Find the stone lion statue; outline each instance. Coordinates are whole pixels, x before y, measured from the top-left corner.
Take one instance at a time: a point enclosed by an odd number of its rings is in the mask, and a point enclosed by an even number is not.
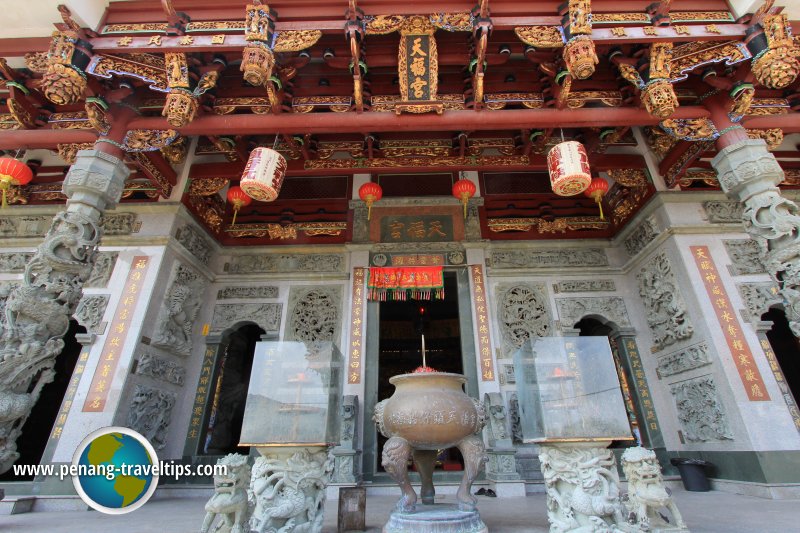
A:
[[[240,454],[230,454],[218,460],[217,465],[227,465],[227,475],[214,476],[214,494],[205,505],[206,515],[199,533],[208,533],[216,517],[221,514],[222,519],[213,530],[214,532],[245,533],[250,532],[247,526],[249,519],[249,505],[247,491],[250,479],[250,467],[247,462],[247,457]]]
[[[679,511],[663,484],[663,478],[655,453],[650,450],[640,447],[626,449],[621,458],[623,471],[628,481],[628,500],[629,520],[642,531],[689,531]],[[660,512],[661,508],[667,508],[672,515],[673,523],[669,523]]]

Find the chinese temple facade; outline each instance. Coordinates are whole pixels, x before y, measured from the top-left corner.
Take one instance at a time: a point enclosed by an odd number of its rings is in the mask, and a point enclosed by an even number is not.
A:
[[[793,2],[729,0],[660,0],[479,1],[297,0],[222,2],[215,0],[65,1],[10,8],[0,47],[0,150],[33,170],[29,183],[2,173],[7,206],[0,210],[0,294],[3,310],[0,350],[0,484],[8,494],[72,494],[71,483],[14,477],[11,464],[70,463],[77,444],[98,427],[129,426],[149,438],[162,460],[210,464],[225,453],[248,451],[239,438],[256,341],[332,341],[343,353],[342,443],[335,449],[334,485],[390,483],[379,462],[383,440],[371,419],[375,403],[393,393],[388,378],[424,364],[468,377],[467,393],[488,406],[486,478],[503,496],[535,491],[542,478],[535,444],[522,443],[513,354],[533,338],[555,336],[606,336],[612,347],[634,441],[654,450],[669,474],[671,456],[708,460],[715,488],[774,499],[800,493],[800,213],[800,8]],[[580,144],[589,172],[555,186],[561,162],[547,154],[570,141]],[[281,156],[257,195],[246,187],[256,148]],[[437,480],[455,480],[464,465],[456,452],[439,457]],[[431,276],[429,285],[404,281],[403,272]]]

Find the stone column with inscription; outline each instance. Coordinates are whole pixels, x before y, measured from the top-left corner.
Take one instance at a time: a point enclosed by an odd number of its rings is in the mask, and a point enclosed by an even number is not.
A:
[[[63,192],[68,198],[66,210],[57,214],[43,241],[26,267],[22,285],[10,293],[5,310],[0,341],[0,473],[7,471],[19,456],[15,443],[44,385],[53,380],[55,359],[64,347],[63,337],[82,294],[82,288],[93,267],[99,241],[102,235],[101,216],[106,209],[113,208],[120,197],[129,171],[122,158],[122,151],[107,142],[93,150],[80,150],[64,181]],[[117,143],[125,131],[112,129],[108,140]]]
[[[777,185],[784,181],[784,172],[775,158],[767,149],[766,143],[762,140],[750,140],[742,127],[730,122],[724,108],[711,106],[712,117],[718,129],[726,132],[716,140],[718,152],[711,162],[717,174],[721,188],[729,197],[744,204],[743,221],[746,231],[760,244],[762,259],[767,269],[780,286],[780,291],[785,303],[786,314],[794,335],[800,337],[800,218],[797,204],[783,197]]]

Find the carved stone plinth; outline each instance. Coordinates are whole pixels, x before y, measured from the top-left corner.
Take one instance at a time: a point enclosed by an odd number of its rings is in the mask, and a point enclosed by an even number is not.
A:
[[[320,533],[322,528],[326,490],[333,468],[333,460],[327,449],[322,447],[305,447],[278,446],[257,448],[261,456],[256,459],[252,469],[250,488],[255,505],[250,523],[251,529],[261,533],[273,531],[302,531],[306,533]]]
[[[512,448],[507,449],[495,448],[491,448],[486,451],[488,458],[486,469],[487,478],[491,481],[520,481],[521,479],[516,469],[516,460],[515,462],[516,449]]]
[[[397,510],[392,513],[389,520],[383,529],[383,533],[488,533],[488,529],[480,518],[479,514],[476,510],[468,511],[460,510],[457,505],[447,504],[433,504],[431,505],[419,505],[416,511],[409,513],[402,512]]]
[[[611,441],[595,442],[542,443],[540,458],[547,496],[547,510],[551,533],[583,533],[629,531],[640,531],[629,527],[624,518],[623,509],[619,496],[619,478],[614,454],[607,447]]]

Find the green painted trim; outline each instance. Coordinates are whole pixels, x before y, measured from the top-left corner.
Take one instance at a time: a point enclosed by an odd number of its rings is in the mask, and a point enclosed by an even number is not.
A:
[[[739,481],[762,483],[800,483],[800,450],[758,451],[694,451],[668,452],[669,457],[686,457],[700,459],[711,462],[714,466],[707,468],[707,475],[712,478]]]

